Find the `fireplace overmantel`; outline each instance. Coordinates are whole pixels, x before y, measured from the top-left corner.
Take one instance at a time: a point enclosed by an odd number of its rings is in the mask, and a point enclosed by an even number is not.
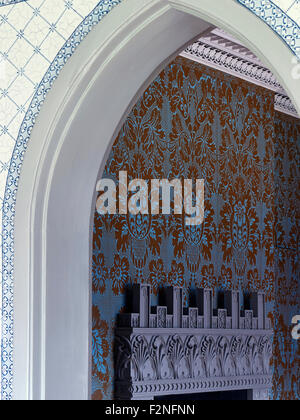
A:
[[[116,399],[138,400],[143,399],[148,400],[160,396],[192,394],[241,390],[248,390],[249,400],[269,400],[269,391],[272,386],[272,373],[270,362],[272,355],[272,341],[273,331],[266,315],[264,293],[252,293],[249,300],[250,310],[241,310],[241,296],[239,291],[225,292],[222,308],[213,309],[213,293],[211,289],[197,289],[195,307],[183,308],[183,290],[179,287],[164,288],[165,306],[157,306],[151,310],[151,289],[149,285],[142,284],[133,286],[132,313],[119,314],[115,342],[115,395]]]

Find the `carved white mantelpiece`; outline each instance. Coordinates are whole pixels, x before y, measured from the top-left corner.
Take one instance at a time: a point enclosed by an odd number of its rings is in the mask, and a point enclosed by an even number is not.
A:
[[[299,116],[293,104],[280,84],[272,72],[247,48],[238,41],[224,31],[216,28],[212,30],[188,47],[181,55],[186,58],[200,63],[263,87],[275,92],[275,110],[299,118]]]
[[[157,306],[150,311],[151,288],[147,285],[135,285],[133,291],[133,313],[119,314],[115,345],[115,395],[117,399],[152,399],[159,396],[194,394],[223,391],[248,390],[248,398],[252,400],[269,399],[269,391],[272,386],[272,373],[270,363],[272,355],[272,338],[273,332],[265,312],[265,299],[263,293],[253,293],[250,298],[250,309],[241,311],[240,292],[225,292],[223,307],[214,310],[212,289],[197,289],[195,307],[183,308],[182,288],[170,287],[165,290],[165,306]]]

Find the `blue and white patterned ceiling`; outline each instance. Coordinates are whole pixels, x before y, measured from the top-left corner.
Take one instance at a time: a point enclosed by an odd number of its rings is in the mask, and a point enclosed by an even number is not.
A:
[[[265,2],[261,0],[256,1],[250,0],[241,0],[240,2],[246,5],[249,9],[253,10],[254,8],[261,7],[261,5],[264,9],[267,5],[263,3],[273,3],[277,7],[281,9],[284,13],[292,19],[300,26],[300,0],[272,0]],[[0,6],[15,4],[20,2],[29,1],[27,0],[0,0]]]
[[[279,7],[291,18],[299,25],[300,25],[300,0],[273,0],[273,3]]]
[[[99,21],[115,6],[123,0],[0,0],[0,51],[0,225],[2,229],[0,233],[0,242],[2,249],[0,256],[1,277],[0,298],[1,321],[0,326],[0,335],[2,342],[0,362],[2,399],[11,399],[12,389],[13,315],[13,223],[15,198],[20,167],[16,164],[17,159],[20,166],[29,136],[22,137],[20,129],[34,98],[41,103],[51,86],[43,84],[45,91],[40,99],[38,90],[48,69],[60,50],[66,45],[71,45],[75,48],[92,28]],[[262,19],[279,34],[294,52],[299,51],[300,0],[237,0]],[[72,53],[65,46],[63,55],[58,61],[58,73]],[[18,147],[19,143],[23,147],[23,151]],[[73,33],[80,25],[81,29]]]
[[[300,0],[242,0],[241,2],[245,4],[248,8],[252,10],[258,8],[260,11],[262,18],[264,15],[266,10],[272,8],[272,4],[274,6],[285,15],[287,16],[300,26]]]

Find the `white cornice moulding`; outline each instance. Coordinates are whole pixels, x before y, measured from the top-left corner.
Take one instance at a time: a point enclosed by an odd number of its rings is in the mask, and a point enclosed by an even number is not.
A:
[[[297,118],[300,118],[292,102],[272,72],[267,68],[263,64],[251,51],[224,31],[216,28],[211,31],[188,47],[181,55],[183,57],[229,74],[270,90],[275,93],[275,110]]]

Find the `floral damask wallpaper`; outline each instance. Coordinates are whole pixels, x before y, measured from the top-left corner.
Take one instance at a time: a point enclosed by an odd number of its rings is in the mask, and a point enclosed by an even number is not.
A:
[[[287,283],[289,264],[285,264],[275,245],[280,215],[275,211],[279,195],[275,186],[287,168],[280,154],[285,153],[285,163],[290,159],[282,149],[288,141],[293,142],[296,154],[296,140],[299,135],[294,123],[282,121],[280,115],[274,115],[274,94],[264,89],[181,58],[177,58],[157,78],[145,92],[128,117],[114,144],[103,175],[117,181],[120,169],[128,171],[129,179],[180,178],[205,178],[205,222],[199,227],[186,227],[182,216],[100,216],[95,212],[93,260],[93,399],[113,398],[113,371],[112,354],[114,325],[117,313],[125,307],[125,286],[139,281],[151,284],[156,295],[162,285],[170,284],[184,286],[186,293],[196,287],[211,287],[215,289],[265,290],[267,296],[269,315],[277,329],[274,363],[275,371],[274,398],[296,398],[295,386],[289,392],[291,368],[285,346],[287,341],[292,354],[297,351],[289,338],[287,309],[291,301],[284,301],[283,290],[287,292]],[[294,286],[293,297],[289,297],[296,306],[297,292]],[[276,132],[280,132],[281,142],[275,147]],[[294,261],[294,280],[298,271]],[[291,241],[297,240],[294,232]],[[289,191],[296,191],[294,186]],[[286,135],[288,129],[292,134]]]
[[[7,211],[2,224],[0,243],[4,252],[4,259],[0,253],[1,266],[0,281],[0,310],[2,314],[2,322],[0,326],[0,334],[2,338],[2,356],[0,360],[2,376],[1,381],[1,396],[5,399],[11,398],[13,385],[13,300],[14,262],[13,227],[15,202],[19,176],[19,157],[22,162],[31,130],[20,129],[23,121],[23,127],[32,127],[46,94],[60,70],[81,41],[94,25],[110,12],[122,0],[0,0],[0,112],[1,116],[0,135],[0,218],[2,222],[2,209]],[[251,1],[239,0],[253,12],[276,30],[279,36],[292,46],[295,53],[299,43],[299,26],[292,32],[293,28],[289,23],[290,17],[299,25],[299,0],[277,0],[271,1],[282,9],[284,13],[279,13],[264,0]],[[28,132],[24,138],[24,131]]]
[[[274,397],[278,399],[300,399],[300,344],[291,338],[291,321],[293,316],[300,313],[300,289],[299,266],[299,248],[300,190],[300,157],[299,153],[300,135],[300,121],[278,113],[275,118],[275,129],[276,133],[275,146],[275,159],[276,169],[275,173],[276,197],[275,217],[276,225],[276,298],[274,315],[275,335],[274,382],[276,386],[274,390]]]

